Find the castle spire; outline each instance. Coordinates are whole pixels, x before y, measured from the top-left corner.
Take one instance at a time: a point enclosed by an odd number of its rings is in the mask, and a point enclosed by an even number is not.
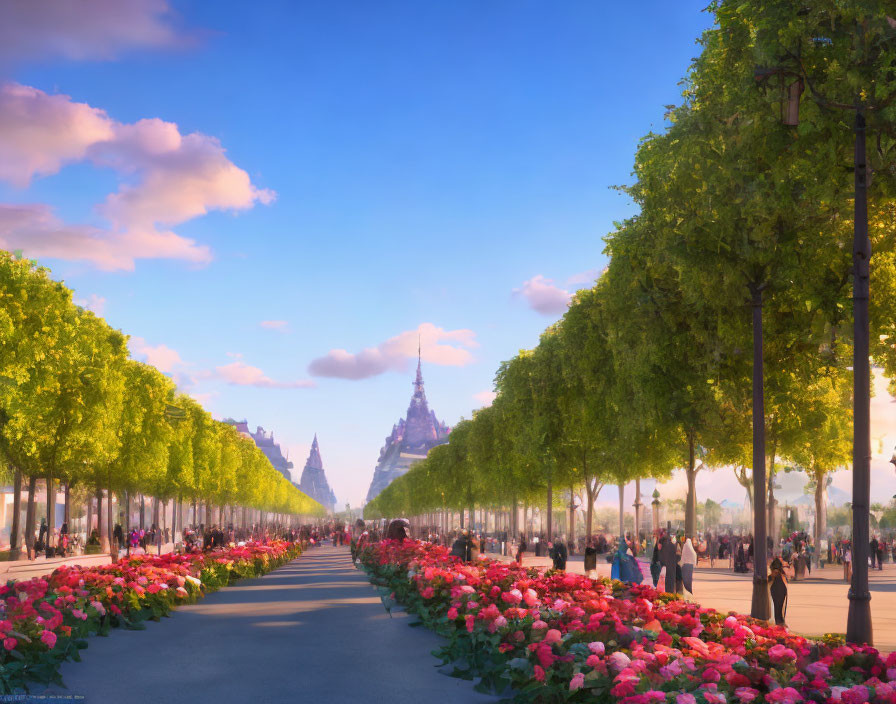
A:
[[[418,363],[415,384],[414,384],[417,391],[421,391],[423,387],[422,368],[421,363],[422,365],[421,342],[420,336],[418,333]]]

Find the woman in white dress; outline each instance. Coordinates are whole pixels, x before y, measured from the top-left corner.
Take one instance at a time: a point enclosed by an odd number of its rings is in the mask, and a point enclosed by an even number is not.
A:
[[[682,581],[685,592],[687,596],[693,595],[693,578],[694,572],[697,562],[697,553],[693,546],[691,539],[687,538],[681,552],[681,561]]]

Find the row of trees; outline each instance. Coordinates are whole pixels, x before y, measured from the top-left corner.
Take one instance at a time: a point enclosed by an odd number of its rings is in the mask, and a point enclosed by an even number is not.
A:
[[[669,107],[667,130],[645,136],[636,153],[633,185],[622,189],[639,207],[639,214],[623,222],[605,238],[609,264],[593,288],[578,292],[563,319],[546,330],[535,350],[522,351],[497,370],[495,403],[457,425],[447,446],[438,447],[367,506],[370,514],[396,515],[487,506],[502,510],[536,499],[548,508],[548,533],[556,489],[583,492],[589,532],[592,503],[601,486],[651,477],[664,478],[677,467],[687,475],[686,534],[695,534],[698,474],[718,467],[731,467],[757,504],[766,504],[773,524],[775,474],[785,466],[804,470],[815,491],[818,533],[824,532],[826,475],[849,462],[852,445],[852,321],[850,301],[853,217],[853,135],[849,106],[863,103],[873,147],[868,156],[870,237],[874,250],[871,353],[890,378],[896,369],[896,112],[892,92],[896,50],[896,23],[877,0],[798,2],[739,1],[711,3],[717,24],[701,38],[702,49],[685,79],[682,104]],[[752,495],[756,448],[766,477],[759,496]],[[754,426],[752,413],[759,391],[759,424]],[[750,353],[757,341],[762,369]]]
[[[175,522],[181,518],[183,501],[206,503],[208,521],[213,517],[211,505],[219,507],[219,520],[225,507],[241,507],[243,520],[320,514],[324,509],[277,472],[254,442],[240,435],[233,426],[215,420],[194,400],[178,392],[173,382],[153,367],[129,358],[126,336],[89,311],[73,303],[71,290],[50,278],[48,270],[18,256],[0,250],[0,458],[13,470],[15,492],[11,544],[14,557],[20,546],[20,508],[23,486],[28,488],[24,537],[33,541],[35,519],[34,502],[38,480],[44,481],[48,496],[47,522],[53,538],[57,486],[64,486],[67,517],[73,486],[89,486],[98,499],[98,514],[102,517],[103,491],[107,492],[105,521],[100,520],[105,544],[112,521],[112,495],[119,494],[119,504],[130,506],[130,497],[143,494],[164,501],[176,500]]]

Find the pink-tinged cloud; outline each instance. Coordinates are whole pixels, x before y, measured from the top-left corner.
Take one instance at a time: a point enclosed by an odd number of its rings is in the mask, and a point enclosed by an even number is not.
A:
[[[496,392],[486,390],[474,394],[473,398],[479,403],[480,407],[486,407],[491,406],[497,396]]]
[[[0,179],[20,188],[27,187],[33,177],[56,174],[65,164],[84,160],[90,146],[114,138],[114,124],[105,112],[84,103],[74,102],[66,95],[51,95],[34,88],[7,82],[0,87]]]
[[[513,294],[525,299],[529,307],[542,315],[555,315],[564,313],[567,309],[572,296],[570,292],[555,285],[553,281],[539,274],[524,282],[520,289],[514,289]]]
[[[218,139],[198,133],[181,134],[176,124],[150,118],[131,124],[117,123],[102,111],[60,95],[51,95],[30,87],[8,83],[0,86],[0,180],[25,188],[34,178],[54,174],[67,164],[86,160],[120,174],[122,185],[96,209],[112,225],[109,229],[61,223],[45,205],[15,206],[18,225],[8,223],[0,232],[5,246],[26,251],[27,255],[85,260],[104,270],[132,270],[137,259],[151,258],[179,259],[201,266],[211,261],[211,250],[172,231],[172,227],[215,210],[236,211],[249,209],[258,202],[271,203],[276,195],[271,191],[254,187],[247,173],[229,161]]]
[[[129,346],[131,350],[132,354],[143,359],[147,363],[154,366],[162,372],[169,374],[174,372],[179,367],[183,365],[183,361],[177,351],[163,344],[153,346],[147,343],[145,339],[140,337],[132,337],[129,341]]]
[[[231,385],[242,386],[250,386],[266,388],[314,388],[315,382],[308,380],[303,380],[288,382],[277,381],[269,377],[260,369],[240,361],[236,361],[227,365],[216,367],[216,375]]]
[[[265,329],[274,330],[282,332],[286,332],[288,328],[288,322],[283,320],[266,320],[259,323],[260,327]]]
[[[470,349],[478,347],[474,331],[467,329],[448,331],[429,323],[423,323],[415,330],[405,331],[374,347],[367,348],[357,353],[351,353],[343,349],[333,349],[324,356],[313,360],[308,367],[309,373],[313,376],[358,380],[373,377],[388,371],[403,371],[408,368],[408,360],[417,357],[419,339],[423,360],[435,364],[449,366],[463,366],[474,361]]]
[[[198,244],[193,240],[179,236],[172,232],[153,232],[116,234],[91,226],[66,224],[54,215],[50,207],[44,204],[0,204],[0,247],[9,250],[21,249],[30,257],[39,259],[50,258],[87,262],[104,271],[133,270],[137,258],[169,258],[187,261],[200,265],[211,261],[211,251],[207,246]]]
[[[166,48],[187,45],[190,40],[177,29],[177,18],[166,0],[7,0],[0,4],[0,65],[18,63],[25,61],[62,58],[69,60],[110,60],[129,50]]]
[[[601,269],[603,270],[592,269],[577,273],[569,277],[566,281],[566,286],[574,286],[579,289],[582,285],[593,286],[598,277],[599,278],[607,268]]]
[[[85,309],[93,312],[97,316],[102,317],[105,310],[106,299],[96,294],[92,294],[86,299],[81,299],[75,300],[75,303]]]

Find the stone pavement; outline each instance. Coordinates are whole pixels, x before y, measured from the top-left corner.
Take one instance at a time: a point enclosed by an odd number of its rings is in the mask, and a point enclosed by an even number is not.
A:
[[[787,626],[793,631],[807,636],[820,636],[826,633],[845,633],[848,608],[847,594],[849,586],[843,579],[843,567],[831,565],[821,570],[813,570],[810,579],[788,582]],[[726,612],[749,613],[752,594],[752,573],[746,575],[733,573],[727,560],[716,562],[715,568],[710,568],[708,563],[701,562],[694,576],[694,599],[702,605]],[[884,652],[896,651],[896,565],[887,562],[882,571],[870,570],[871,605],[876,647]],[[536,557],[531,553],[526,553],[523,559],[524,565],[550,566],[550,560],[545,557]],[[567,565],[568,571],[583,574],[584,570],[581,556],[573,556]],[[604,577],[610,577],[610,565],[599,555],[598,574]],[[649,582],[649,566],[644,562],[645,583]],[[488,557],[501,557],[489,552]]]
[[[322,547],[311,549],[296,560],[264,577],[243,581],[176,610],[171,618],[148,624],[146,631],[114,630],[108,638],[92,637],[80,663],[65,663],[60,672],[69,690],[54,687],[42,693],[83,695],[87,704],[125,703],[138,704],[214,702],[218,704],[273,704],[302,702],[391,704],[493,702],[498,699],[475,693],[471,683],[439,674],[431,651],[439,645],[440,638],[424,628],[409,628],[407,616],[391,618],[364,573],[353,568],[347,548]]]

